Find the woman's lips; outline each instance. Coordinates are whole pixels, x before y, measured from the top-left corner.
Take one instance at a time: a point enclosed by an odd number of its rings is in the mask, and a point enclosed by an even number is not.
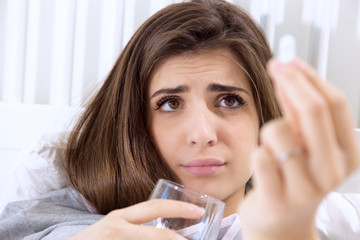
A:
[[[222,167],[225,163],[217,159],[197,159],[199,160],[194,160],[186,163],[181,166],[185,168],[185,170],[194,175],[201,176],[209,175],[214,173]]]

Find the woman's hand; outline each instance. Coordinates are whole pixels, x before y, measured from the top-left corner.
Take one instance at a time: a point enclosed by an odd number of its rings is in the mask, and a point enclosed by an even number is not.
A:
[[[336,187],[351,173],[359,166],[360,155],[358,142],[354,130],[353,120],[345,96],[336,88],[322,80],[320,76],[309,66],[300,60],[296,59],[286,64],[272,60],[268,67],[268,71],[274,83],[278,99],[284,112],[284,116],[265,125],[261,132],[261,144],[258,150],[253,154],[255,189],[248,194],[241,207],[240,213],[245,239],[278,239],[317,239],[315,224],[316,211],[323,198]]]
[[[148,222],[159,217],[170,218],[185,218],[194,219],[199,218],[204,214],[204,209],[192,204],[184,202],[172,200],[155,199],[137,204],[123,209],[115,210],[106,215],[103,219],[92,225],[71,239],[74,240],[87,239],[124,239],[128,240],[135,239],[173,239],[184,240],[186,239],[169,229],[158,229],[152,226],[145,226],[140,224]]]

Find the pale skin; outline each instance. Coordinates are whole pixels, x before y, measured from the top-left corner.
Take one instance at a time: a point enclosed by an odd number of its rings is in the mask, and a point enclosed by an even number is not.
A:
[[[194,56],[178,56],[166,60],[157,67],[150,82],[149,93],[152,132],[160,151],[171,168],[179,177],[183,184],[198,189],[223,200],[227,205],[226,214],[239,213],[241,220],[244,240],[317,239],[314,222],[316,210],[322,199],[359,166],[360,154],[356,137],[353,131],[354,124],[346,99],[340,91],[322,80],[312,68],[300,60],[296,59],[284,65],[273,59],[268,66],[268,71],[276,87],[276,94],[284,112],[284,117],[267,123],[260,131],[260,146],[259,141],[258,118],[250,89],[243,70],[233,60],[232,56],[227,50],[219,50]],[[122,209],[112,211],[101,220],[77,235],[72,239],[185,239],[170,230],[159,229],[140,225],[158,217],[171,217],[200,218],[203,210],[191,204],[167,200],[152,200]],[[212,157],[227,163],[210,176],[193,176],[181,166],[189,159],[206,158]],[[176,93],[177,98],[168,98],[159,108],[155,107],[161,95],[151,98],[157,90],[173,88],[185,85],[184,91]],[[305,151],[282,164],[277,163],[276,156],[299,146]],[[255,188],[244,199],[244,189],[246,181],[253,173]],[[210,88],[213,84],[237,87],[235,91],[211,91],[218,88]],[[238,95],[247,103],[240,106],[240,101],[234,95]],[[171,136],[164,141],[166,132]],[[230,180],[226,175],[233,175]]]

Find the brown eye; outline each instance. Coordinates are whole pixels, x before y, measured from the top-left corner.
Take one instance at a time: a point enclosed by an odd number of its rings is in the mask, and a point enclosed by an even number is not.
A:
[[[234,94],[228,94],[220,99],[220,101],[217,105],[217,106],[222,107],[233,109],[231,108],[237,108],[242,106],[246,104],[246,103],[243,98],[238,95]]]
[[[233,97],[228,97],[224,99],[224,103],[225,105],[230,107],[234,105],[236,101]]]
[[[172,96],[167,96],[161,99],[157,102],[157,109],[158,109],[163,112],[170,112],[175,111],[181,108],[182,108],[182,104],[180,99],[178,97]]]
[[[179,101],[176,101],[172,100],[174,101],[169,101],[168,104],[169,108],[174,109],[175,109],[179,108],[180,104]]]

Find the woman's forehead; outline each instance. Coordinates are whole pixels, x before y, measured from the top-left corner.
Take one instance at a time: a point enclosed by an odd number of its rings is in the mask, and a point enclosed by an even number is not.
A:
[[[194,84],[201,81],[211,83],[215,82],[221,84],[237,86],[250,90],[248,79],[243,67],[233,54],[228,49],[222,49],[220,50],[215,50],[191,55],[187,54],[174,56],[169,57],[158,63],[152,74],[150,81],[149,93],[151,93],[162,87],[175,87],[179,85]]]

